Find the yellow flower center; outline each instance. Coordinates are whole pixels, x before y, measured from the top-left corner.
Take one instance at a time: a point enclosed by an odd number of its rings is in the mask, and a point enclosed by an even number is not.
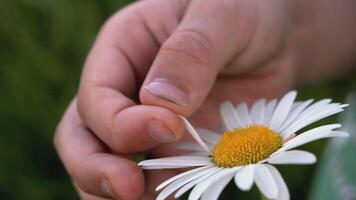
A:
[[[252,125],[251,127],[245,128],[236,129],[232,131],[226,131],[221,138],[219,143],[215,147],[212,153],[212,160],[217,166],[224,167],[232,167],[245,165],[257,163],[262,160],[266,158],[280,148],[282,144],[282,139],[279,134],[264,126],[258,125]]]

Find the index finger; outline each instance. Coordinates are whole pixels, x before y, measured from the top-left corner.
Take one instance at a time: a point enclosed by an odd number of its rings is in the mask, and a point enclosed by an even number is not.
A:
[[[159,48],[159,43],[155,33],[161,31],[149,29],[156,26],[149,26],[139,12],[148,4],[144,1],[138,6],[129,8],[111,18],[103,27],[86,61],[84,68],[79,90],[78,101],[78,106],[80,114],[85,123],[94,131],[101,140],[113,149],[122,153],[129,153],[143,151],[147,150],[163,142],[173,142],[180,138],[183,133],[183,128],[179,118],[176,114],[167,109],[154,106],[137,106],[135,100],[141,83]],[[157,1],[156,4],[162,4],[161,7],[166,5],[168,10],[172,10],[171,4],[166,1]],[[166,18],[169,19],[176,19],[176,16]],[[170,13],[175,15],[177,12],[168,12]]]

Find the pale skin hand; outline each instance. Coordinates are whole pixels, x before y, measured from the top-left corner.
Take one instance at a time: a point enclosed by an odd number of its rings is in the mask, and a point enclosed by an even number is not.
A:
[[[180,140],[184,135],[184,129],[177,113],[188,116],[195,125],[215,130],[219,121],[218,106],[222,101],[228,99],[236,103],[243,101],[250,102],[261,97],[273,98],[279,96],[297,84],[329,78],[336,78],[350,71],[355,48],[356,29],[353,25],[355,2],[348,0],[309,1],[261,0],[229,0],[211,1],[197,0],[193,1],[181,0],[151,0],[138,2],[114,15],[103,27],[86,61],[77,98],[70,105],[56,131],[55,144],[63,163],[73,179],[83,199],[121,198],[126,200],[137,199],[153,199],[153,188],[164,179],[173,176],[176,172],[172,170],[143,172],[130,158],[132,154],[143,152],[150,157],[172,155],[176,154],[170,143]],[[332,15],[326,8],[333,8]]]

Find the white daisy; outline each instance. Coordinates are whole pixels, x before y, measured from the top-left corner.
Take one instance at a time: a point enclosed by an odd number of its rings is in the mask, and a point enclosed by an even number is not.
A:
[[[316,157],[312,153],[301,150],[291,150],[306,143],[323,138],[341,136],[346,137],[349,133],[334,130],[341,127],[340,123],[321,126],[296,135],[299,130],[319,120],[342,111],[346,104],[332,103],[330,99],[325,99],[312,104],[313,100],[309,100],[302,102],[294,102],[297,92],[293,91],[288,93],[278,102],[274,100],[268,102],[264,99],[259,100],[248,110],[247,104],[243,103],[236,107],[230,102],[224,102],[221,106],[220,110],[225,130],[222,134],[203,129],[194,129],[186,119],[182,118],[186,127],[197,143],[187,143],[179,144],[178,148],[193,151],[189,154],[181,156],[162,158],[142,161],[138,164],[144,169],[161,169],[198,167],[177,175],[165,181],[156,188],[157,191],[163,189],[156,200],[163,200],[176,191],[175,196],[177,198],[193,187],[188,200],[216,200],[224,188],[233,178],[237,186],[242,190],[246,191],[250,190],[254,182],[267,199],[277,199],[282,200],[290,198],[287,186],[279,172],[272,164],[311,164],[316,162]]]

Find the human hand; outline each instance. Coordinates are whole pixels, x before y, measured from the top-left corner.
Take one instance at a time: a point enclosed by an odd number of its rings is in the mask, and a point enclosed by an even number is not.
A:
[[[161,180],[173,175],[174,171],[147,172],[144,177],[143,173],[130,159],[130,155],[143,152],[149,157],[177,154],[170,144],[183,138],[183,127],[177,113],[191,117],[195,125],[215,129],[218,123],[218,106],[222,100],[228,99],[234,102],[245,101],[249,102],[261,97],[273,98],[280,95],[295,85],[301,75],[299,65],[301,60],[300,39],[293,26],[292,16],[296,12],[283,0],[267,1],[237,1],[225,0],[221,1],[151,0],[136,3],[113,16],[103,27],[86,61],[78,94],[78,110],[75,102],[71,105],[58,128],[55,141],[59,154],[74,181],[81,190],[96,196],[129,199],[152,199],[154,195],[153,189]]]

